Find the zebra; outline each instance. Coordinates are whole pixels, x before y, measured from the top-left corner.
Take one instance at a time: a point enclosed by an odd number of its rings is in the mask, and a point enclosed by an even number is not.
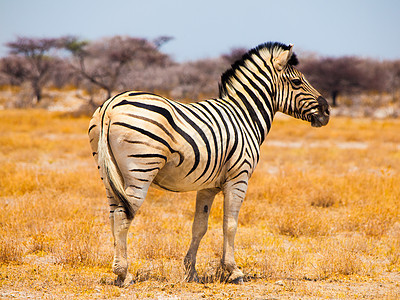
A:
[[[88,131],[92,152],[105,187],[110,209],[110,220],[114,243],[114,258],[111,270],[117,275],[116,284],[126,288],[132,281],[132,275],[128,272],[127,249],[127,232],[134,217],[144,200],[150,186],[173,192],[197,191],[195,213],[192,228],[192,237],[188,251],[184,259],[185,279],[190,282],[199,280],[195,267],[197,251],[201,240],[207,231],[209,214],[216,194],[222,192],[224,197],[223,220],[223,251],[221,264],[227,275],[227,282],[242,283],[244,274],[237,266],[234,256],[234,240],[237,229],[239,211],[247,190],[249,180],[260,158],[260,147],[269,131],[276,111],[310,122],[313,127],[321,127],[328,123],[330,115],[329,105],[317,90],[311,86],[302,73],[294,67],[299,63],[292,46],[276,42],[268,42],[251,49],[222,74],[219,86],[219,97],[187,104],[167,99],[156,94],[139,91],[127,91],[108,99],[93,114]]]

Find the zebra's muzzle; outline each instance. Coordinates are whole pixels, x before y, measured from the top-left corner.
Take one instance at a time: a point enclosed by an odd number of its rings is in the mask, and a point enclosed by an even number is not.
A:
[[[311,117],[311,125],[314,127],[321,127],[327,125],[329,121],[330,115],[329,105],[327,101],[323,97],[319,96],[317,100],[318,104],[319,104],[318,108],[318,112],[313,114]]]

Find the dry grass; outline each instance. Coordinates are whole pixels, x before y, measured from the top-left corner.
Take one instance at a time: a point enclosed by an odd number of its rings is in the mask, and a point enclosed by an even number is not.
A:
[[[218,268],[222,242],[222,197],[217,195],[211,214],[209,228],[198,253],[198,271],[208,284],[184,284],[183,258],[189,245],[195,193],[172,194],[151,189],[147,199],[136,218],[128,236],[130,267],[136,283],[124,291],[112,285],[114,277],[110,270],[112,258],[112,243],[104,191],[94,164],[86,135],[88,118],[72,118],[62,114],[36,110],[24,111],[0,111],[0,298],[25,297],[60,298],[167,298],[174,299],[213,298],[357,298],[396,298],[400,296],[400,147],[400,120],[374,121],[363,119],[334,118],[328,126],[317,130],[298,120],[278,118],[263,148],[260,163],[250,182],[247,198],[242,207],[236,243],[236,257],[248,280],[242,287],[218,283]]]

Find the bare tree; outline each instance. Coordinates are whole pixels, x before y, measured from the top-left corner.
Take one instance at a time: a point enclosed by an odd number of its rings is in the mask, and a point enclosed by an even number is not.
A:
[[[400,89],[400,60],[396,60],[394,61],[388,61],[383,63],[383,65],[388,72],[387,89],[392,95],[392,101],[396,101],[396,95],[397,93]]]
[[[227,53],[215,58],[202,59],[198,60],[180,63],[174,63],[164,66],[155,65],[149,66],[143,69],[139,68],[131,69],[127,76],[124,76],[122,80],[125,88],[143,89],[155,92],[161,92],[179,100],[188,101],[194,101],[205,98],[218,96],[218,83],[223,72],[230,68],[231,64],[242,57],[246,50],[242,48],[234,48]]]
[[[57,59],[55,65],[50,72],[49,77],[48,84],[57,88],[61,88],[66,86],[68,85],[77,87],[80,78],[79,77],[76,73],[74,69],[71,67],[66,58],[62,59]]]
[[[1,71],[9,76],[12,83],[27,81],[29,81],[33,90],[37,103],[42,99],[42,90],[49,78],[50,70],[56,65],[57,59],[53,57],[51,51],[60,47],[59,39],[53,38],[44,38],[40,39],[36,38],[18,37],[15,42],[10,42],[6,44],[9,49],[10,56],[2,59]]]
[[[86,41],[81,41],[75,37],[70,37],[64,38],[64,47],[73,54],[72,66],[81,76],[92,84],[106,91],[108,99],[113,91],[117,89],[120,84],[122,74],[128,73],[126,69],[133,68],[143,68],[144,66],[155,65],[162,66],[169,62],[169,56],[158,51],[159,47],[168,40],[166,39],[160,40],[157,45],[148,41],[145,39],[119,36],[115,36],[90,43]]]
[[[228,62],[230,64],[232,64],[243,57],[243,56],[248,50],[249,49],[239,47],[235,47],[231,49],[229,53],[225,54],[222,55],[222,58]]]
[[[330,94],[332,98],[332,105],[337,106],[337,96],[341,93],[351,93],[369,90],[378,90],[382,89],[383,79],[381,70],[376,65],[369,61],[360,59],[355,57],[347,57],[331,58],[317,58],[301,61],[299,68],[315,86],[318,89]]]
[[[25,79],[27,75],[30,71],[30,67],[25,57],[15,55],[11,55],[1,59],[1,64],[0,69],[1,73],[5,75],[10,85],[20,85]]]

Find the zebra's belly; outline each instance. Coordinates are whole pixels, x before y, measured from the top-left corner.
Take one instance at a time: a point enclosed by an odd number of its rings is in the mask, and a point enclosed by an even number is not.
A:
[[[166,190],[178,192],[194,191],[204,189],[218,187],[219,180],[208,180],[205,182],[206,178],[199,178],[199,172],[194,172],[189,176],[187,176],[188,169],[183,166],[181,167],[177,167],[172,164],[166,164],[158,173],[152,182],[152,186]]]

